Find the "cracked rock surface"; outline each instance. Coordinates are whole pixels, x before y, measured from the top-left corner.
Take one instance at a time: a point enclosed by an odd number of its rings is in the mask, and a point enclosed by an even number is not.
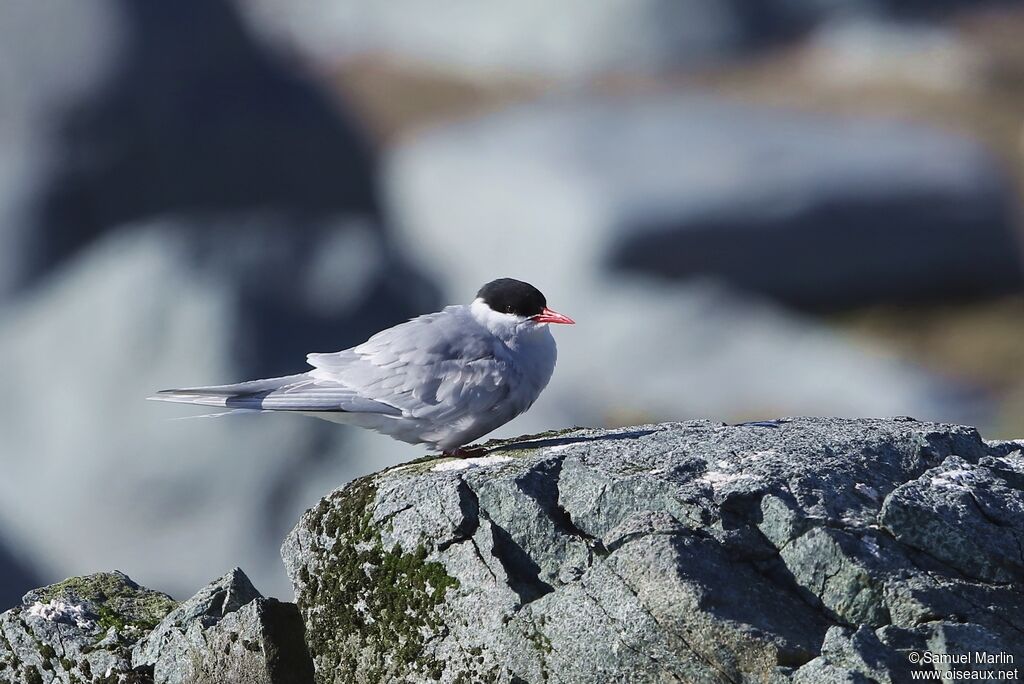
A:
[[[21,605],[0,615],[0,684],[98,683],[113,684],[301,684],[313,681],[312,665],[303,640],[303,627],[295,606],[262,597],[242,571],[236,568],[180,604],[164,594],[141,587],[122,573],[114,572],[73,578],[26,594]]]
[[[485,458],[427,459],[378,473],[335,491],[304,516],[282,547],[320,683],[393,681],[496,682],[909,682],[909,652],[1005,652],[1024,663],[1024,459],[1016,442],[986,443],[973,428],[902,420],[853,420],[806,418],[728,426],[709,422],[672,423],[613,430],[581,429],[489,444]]]

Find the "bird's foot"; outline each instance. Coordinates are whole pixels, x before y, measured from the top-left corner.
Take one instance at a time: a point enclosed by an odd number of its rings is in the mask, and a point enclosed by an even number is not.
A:
[[[442,452],[442,456],[446,457],[461,458],[465,458],[478,457],[484,455],[487,451],[482,447],[475,447],[465,448],[461,447],[453,450]]]

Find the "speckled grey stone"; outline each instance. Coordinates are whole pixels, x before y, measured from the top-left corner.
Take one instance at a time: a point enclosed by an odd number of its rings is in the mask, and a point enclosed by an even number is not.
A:
[[[133,663],[138,668],[152,670],[154,684],[217,684],[230,681],[234,684],[303,684],[312,680],[312,667],[303,640],[302,624],[294,605],[262,597],[242,571],[235,568],[185,601],[169,614],[134,648]]]
[[[611,430],[579,429],[490,444],[483,460],[428,459],[387,470],[334,492],[303,517],[281,549],[304,621],[319,681],[681,682],[908,682],[911,653],[997,649],[1024,661],[1024,609],[1018,549],[1024,461],[1013,443],[986,443],[973,428],[913,421],[802,418],[735,425],[691,421]]]
[[[27,593],[19,607],[0,614],[0,684],[226,684],[307,684],[313,681],[312,663],[304,643],[302,622],[294,605],[262,597],[237,567],[180,605],[165,594],[141,587],[118,571],[74,578]]]
[[[151,670],[134,668],[131,657],[132,647],[176,604],[169,596],[139,586],[124,574],[113,572],[73,578],[27,593],[21,605],[0,615],[0,684],[39,684],[83,682],[108,682],[122,684],[147,684],[152,681]]]

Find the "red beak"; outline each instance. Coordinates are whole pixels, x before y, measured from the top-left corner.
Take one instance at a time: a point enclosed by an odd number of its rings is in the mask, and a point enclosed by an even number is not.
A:
[[[545,307],[540,314],[533,316],[532,321],[540,323],[565,324],[575,324],[575,321],[567,316],[564,315]]]

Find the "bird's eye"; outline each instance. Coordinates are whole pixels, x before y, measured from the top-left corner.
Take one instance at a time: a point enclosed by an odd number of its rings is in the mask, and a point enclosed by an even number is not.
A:
[[[513,311],[513,307],[510,305],[505,307],[505,312],[511,314]]]

